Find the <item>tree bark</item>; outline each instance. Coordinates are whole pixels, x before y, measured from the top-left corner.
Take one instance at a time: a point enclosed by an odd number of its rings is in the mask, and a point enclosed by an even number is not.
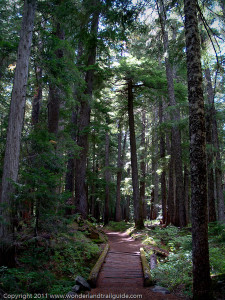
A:
[[[138,170],[137,159],[136,141],[135,132],[134,121],[133,100],[133,84],[132,79],[128,79],[127,83],[128,85],[128,111],[129,121],[130,141],[131,157],[132,177],[133,195],[134,211],[135,227],[139,229],[144,228],[143,215],[143,210],[139,192]]]
[[[74,202],[75,196],[75,179],[74,181],[75,173],[75,162],[74,153],[70,151],[69,150],[68,157],[67,168],[66,172],[65,181],[65,190],[71,193],[71,198],[67,199],[66,204],[67,202],[67,206],[70,206],[75,204],[75,200]],[[71,122],[71,127],[72,125],[71,133],[71,137],[74,142],[76,142],[77,134],[77,129],[76,131],[77,123],[77,119],[78,109],[77,107],[72,111]],[[66,214],[69,215],[73,213],[73,210],[69,207],[67,207],[66,210]]]
[[[48,112],[48,131],[57,135],[59,127],[59,121],[60,103],[62,100],[62,91],[60,87],[50,82],[49,87],[49,91]],[[60,23],[58,23],[57,22],[55,35],[58,39],[63,40],[65,39],[65,35],[63,30],[62,29]],[[55,52],[56,58],[59,60],[63,58],[64,54],[62,49],[57,49]]]
[[[14,187],[13,182],[17,182],[19,166],[19,160],[21,139],[21,135],[23,124],[25,107],[27,82],[28,78],[28,69],[34,21],[35,16],[36,2],[35,0],[26,0],[24,4],[24,8],[22,26],[17,56],[17,64],[15,73],[10,108],[6,146],[4,161],[2,181],[2,189],[0,211],[0,218],[3,218],[4,223],[0,223],[0,238],[2,242],[1,252],[3,260],[6,259],[7,253],[6,247],[4,250],[3,242],[11,241],[12,226],[11,228],[11,219],[12,198],[14,191]],[[4,261],[0,261],[1,264]],[[8,258],[5,262],[7,263]]]
[[[89,67],[88,71],[86,73],[85,79],[86,85],[86,89],[83,96],[80,100],[80,109],[78,121],[78,133],[77,144],[81,149],[79,157],[75,163],[76,170],[75,177],[75,193],[77,209],[80,214],[85,218],[87,217],[88,209],[88,201],[86,195],[86,186],[85,182],[86,176],[86,164],[88,149],[88,131],[90,123],[90,117],[91,109],[90,105],[92,96],[93,88],[94,70],[90,67],[95,64],[96,60],[97,41],[97,37],[99,18],[100,13],[98,8],[93,14],[91,25],[91,29],[90,32],[93,38],[92,37],[91,45],[89,45],[87,67]]]
[[[95,159],[96,153],[96,137],[95,130],[94,128],[93,135],[93,144],[92,153],[93,157],[92,164],[92,174],[91,189],[91,214],[94,218],[95,214],[95,195],[96,185],[95,181],[96,171],[97,168]]]
[[[119,124],[118,143],[118,150],[117,169],[118,167],[117,175],[117,179],[116,198],[116,211],[115,220],[116,222],[120,222],[122,220],[121,203],[121,183],[122,179],[123,163],[126,145],[126,139],[127,133],[125,133],[123,144],[123,149],[121,149],[122,138],[122,134],[121,129]]]
[[[141,147],[140,162],[140,170],[141,174],[140,185],[140,200],[142,205],[143,215],[144,220],[146,217],[146,206],[145,193],[145,189],[146,171],[146,165],[145,161],[146,157],[146,145],[145,138],[146,122],[146,118],[144,109],[143,108],[142,115],[142,125],[141,140],[140,149]]]
[[[184,191],[183,180],[182,157],[181,142],[181,133],[177,125],[178,124],[174,124],[172,128],[172,141],[171,145],[172,149],[171,154],[174,158],[174,162],[176,182],[176,191],[175,206],[174,225],[182,227],[186,226],[186,216],[184,199],[183,195]],[[167,55],[165,58],[166,73],[167,81],[168,93],[170,105],[174,107],[174,110],[172,116],[172,121],[175,123],[179,122],[180,116],[179,110],[175,107],[176,103],[174,89],[174,84],[173,80],[174,76],[172,67],[168,57],[169,47],[168,32],[166,32],[165,27],[166,23],[166,19],[163,0],[160,1],[159,15],[162,29],[164,50]]]
[[[126,195],[125,198],[126,198],[125,201],[126,201],[125,205],[124,218],[127,223],[130,219],[130,195]],[[130,175],[130,168],[128,168],[127,172],[127,176],[129,179]]]
[[[218,206],[218,220],[222,222],[225,222],[225,211],[223,191],[222,179],[221,152],[218,134],[217,121],[216,116],[216,112],[214,102],[214,93],[212,85],[210,71],[208,67],[205,72],[205,75],[207,83],[207,90],[209,105],[209,113],[208,111],[209,117],[208,122],[213,125],[212,126],[212,142],[213,146],[216,150],[214,156],[215,154],[215,175],[216,191],[216,195]],[[209,211],[209,215],[213,215],[209,218],[215,219],[215,215],[214,208],[215,204],[212,199],[213,199],[211,194],[210,193],[211,198],[210,198],[209,202],[211,209],[211,211]],[[212,167],[210,164],[209,180],[213,181],[212,180]],[[209,165],[211,162],[212,158],[213,157],[209,156]],[[210,152],[209,153],[210,156],[212,153],[212,149],[209,148]],[[207,139],[211,138],[209,135]]]
[[[184,196],[185,200],[186,214],[186,223],[188,224],[190,220],[190,199],[189,195],[190,185],[190,175],[187,167],[185,164],[184,169]]]
[[[152,158],[152,183],[154,187],[153,188],[151,194],[151,199],[150,218],[154,221],[157,217],[158,212],[156,208],[156,204],[158,204],[159,194],[159,177],[157,172],[158,164],[158,139],[155,132],[153,130],[152,135],[152,143],[153,147]]]
[[[207,94],[208,102],[206,108],[206,118],[205,116],[206,124],[206,137],[207,149],[206,147],[207,153],[206,151],[207,157],[207,179],[208,201],[208,214],[209,222],[213,222],[216,221],[216,215],[215,198],[214,193],[215,195],[214,186],[214,180],[213,159],[213,144],[212,127],[214,114],[213,113],[213,104],[214,94],[212,85],[211,80],[210,71],[208,67],[205,71],[205,75],[207,83]]]
[[[165,161],[164,163],[165,155],[165,135],[163,131],[161,129],[160,136],[160,157],[162,161],[162,172],[160,177],[161,185],[161,191],[162,209],[162,220],[163,224],[166,224],[167,212],[166,193],[166,180]],[[163,121],[163,99],[162,99],[159,104],[159,125],[161,125]]]
[[[193,267],[193,299],[212,299],[211,288],[210,268],[209,263],[208,236],[207,192],[207,184],[206,151],[206,140],[205,117],[204,103],[202,81],[201,55],[200,50],[200,44],[198,28],[197,13],[197,0],[184,0],[185,24],[186,49],[187,61],[188,90],[189,108],[189,121],[190,143],[190,155],[191,177],[191,192],[192,214],[192,245]]]
[[[32,104],[32,125],[34,125],[38,124],[39,120],[40,110],[42,98],[42,86],[41,82],[42,78],[42,69],[38,67],[36,67],[36,85],[35,92]]]
[[[174,210],[175,212],[174,205],[174,187],[175,183],[174,176],[174,162],[171,156],[169,164],[169,170],[168,187],[168,194],[167,203],[168,209],[166,221],[166,225],[173,224],[174,226]]]
[[[121,193],[120,188],[122,177],[122,173],[121,164],[122,166],[121,157],[122,151],[121,147],[122,139],[122,134],[120,125],[119,123],[118,130],[119,130],[118,135],[118,150],[117,167],[118,168],[117,175],[117,180],[116,197],[116,209],[115,220],[116,222],[120,222],[122,220],[121,203]]]
[[[130,195],[126,195],[126,201],[124,214],[124,218],[126,222],[129,222],[130,218]]]
[[[110,133],[106,132],[105,139],[105,180],[106,184],[105,189],[105,199],[104,216],[104,225],[107,225],[109,222],[109,211],[110,193],[110,186],[109,188],[110,182],[110,178],[109,161],[109,157],[110,141],[109,134]]]

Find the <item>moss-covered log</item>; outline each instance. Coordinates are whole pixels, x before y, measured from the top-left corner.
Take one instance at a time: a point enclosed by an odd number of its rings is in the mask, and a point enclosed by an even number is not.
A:
[[[106,244],[106,245],[98,260],[95,265],[91,271],[89,276],[88,281],[92,288],[95,288],[96,286],[97,279],[102,265],[108,252],[109,248],[109,244]]]
[[[142,266],[144,278],[144,285],[145,287],[150,286],[152,286],[154,284],[151,276],[150,269],[150,268],[147,261],[145,254],[145,252],[143,248],[140,248],[140,251]]]
[[[157,247],[146,246],[145,245],[144,250],[151,254],[155,253],[156,255],[160,255],[164,257],[168,257],[169,255],[168,251],[167,251],[163,249],[161,249]]]
[[[157,258],[156,254],[152,254],[150,257],[150,264],[151,270],[155,269],[157,266]]]

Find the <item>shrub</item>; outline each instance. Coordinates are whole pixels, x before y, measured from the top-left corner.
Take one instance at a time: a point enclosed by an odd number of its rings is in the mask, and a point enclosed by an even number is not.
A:
[[[180,252],[176,254],[171,254],[166,262],[158,265],[158,267],[151,271],[154,280],[155,280],[161,285],[170,289],[170,290],[174,290],[177,286],[181,285],[185,285],[185,292],[190,295],[191,294],[192,280],[192,265],[191,254],[190,250],[185,252]]]
[[[211,272],[212,274],[225,273],[225,254],[224,256],[225,251],[225,247],[221,247],[223,248],[211,248],[209,249],[210,259]]]

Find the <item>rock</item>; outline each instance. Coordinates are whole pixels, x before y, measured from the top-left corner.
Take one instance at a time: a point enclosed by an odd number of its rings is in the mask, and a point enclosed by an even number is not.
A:
[[[169,290],[163,287],[159,286],[155,286],[152,290],[154,292],[161,293],[165,295],[166,294],[170,294]]]
[[[72,287],[72,292],[78,293],[80,291],[81,287],[80,285],[76,285]]]
[[[81,276],[77,276],[75,280],[77,285],[79,285],[81,288],[81,290],[86,290],[90,291],[91,289],[91,288],[88,282]]]

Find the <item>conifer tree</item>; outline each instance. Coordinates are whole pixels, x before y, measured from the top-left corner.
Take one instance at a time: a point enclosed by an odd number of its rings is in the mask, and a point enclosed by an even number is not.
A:
[[[17,62],[14,79],[11,101],[6,145],[4,163],[2,181],[2,188],[0,214],[1,219],[0,228],[0,238],[2,242],[1,247],[1,258],[6,263],[12,263],[13,255],[7,255],[7,250],[8,248],[5,244],[6,242],[10,244],[11,242],[13,230],[12,219],[12,211],[13,205],[12,201],[15,188],[14,183],[17,182],[19,166],[19,161],[21,138],[21,134],[23,125],[28,75],[28,69],[33,29],[36,5],[36,0],[25,0],[24,7],[22,25],[20,39],[17,56]]]
[[[211,290],[211,284],[209,262],[208,237],[208,233],[207,196],[207,184],[206,153],[206,140],[205,117],[203,93],[202,80],[200,45],[197,16],[197,0],[184,0],[185,24],[186,47],[187,59],[188,85],[189,112],[190,146],[191,182],[192,223],[192,245],[193,267],[193,298],[200,300],[212,299]]]

